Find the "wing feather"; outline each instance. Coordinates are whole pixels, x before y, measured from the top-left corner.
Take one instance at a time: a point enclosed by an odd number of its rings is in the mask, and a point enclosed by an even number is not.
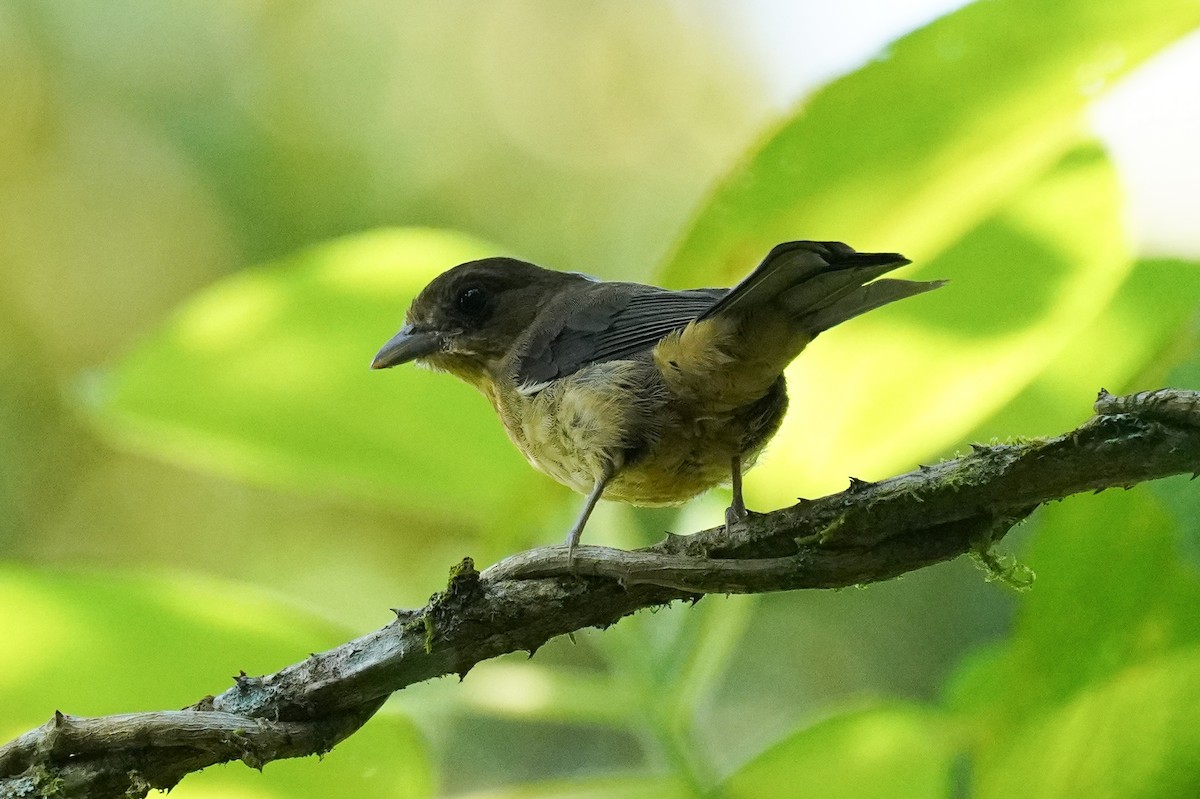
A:
[[[729,289],[704,289],[674,291],[632,283],[598,283],[565,318],[562,324],[533,337],[527,350],[519,360],[515,377],[518,385],[540,388],[552,381],[568,376],[591,364],[627,358],[648,350],[668,335],[698,318],[727,293]]]

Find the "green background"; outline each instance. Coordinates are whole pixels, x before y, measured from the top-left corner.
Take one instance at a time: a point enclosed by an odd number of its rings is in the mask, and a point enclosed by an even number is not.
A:
[[[0,2],[0,738],[9,739],[60,711],[88,715],[179,707],[227,687],[232,674],[268,672],[388,622],[388,607],[421,605],[465,554],[483,566],[520,549],[559,541],[581,500],[530,469],[508,443],[486,402],[452,378],[415,369],[369,372],[370,355],[397,329],[411,295],[445,267],[486,254],[510,254],[558,268],[679,287],[731,284],[782,239],[843,239],[863,250],[900,250],[915,261],[903,276],[952,281],[939,292],[873,313],[823,336],[788,372],[794,402],[785,426],[747,482],[750,507],[767,510],[956,453],[973,441],[1057,433],[1085,420],[1095,391],[1200,386],[1197,265],[1139,252],[1128,229],[1123,179],[1085,124],[1091,103],[1124,75],[1200,25],[1195,0],[989,0],[936,19],[781,115],[771,115],[764,75],[716,16],[670,4],[556,4]],[[262,774],[235,763],[186,778],[174,797],[1012,797],[1188,797],[1200,795],[1200,492],[1185,477],[1044,507],[1003,544],[1038,574],[1034,589],[1018,596],[957,561],[863,589],[710,599],[649,614],[478,666],[469,676],[410,687],[328,757],[269,764]],[[719,490],[675,513],[601,504],[586,534],[590,542],[632,547],[715,524],[729,495]]]

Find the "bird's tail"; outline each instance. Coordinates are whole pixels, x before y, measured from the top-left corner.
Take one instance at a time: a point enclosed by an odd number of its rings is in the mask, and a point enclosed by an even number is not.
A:
[[[841,242],[794,241],[776,245],[756,269],[702,315],[699,321],[725,314],[750,318],[760,312],[785,313],[799,330],[810,337],[861,314],[895,301],[931,290],[943,285],[944,281],[921,282],[876,278],[911,262],[897,253],[859,253]]]
[[[887,303],[937,288],[942,282],[917,282],[876,278],[910,262],[901,255],[889,253],[858,253],[842,243],[800,241],[779,244],[747,278],[728,292],[693,323],[662,340],[653,353],[668,384],[678,396],[703,396],[709,409],[737,408],[761,399],[778,379],[781,372],[819,332]]]

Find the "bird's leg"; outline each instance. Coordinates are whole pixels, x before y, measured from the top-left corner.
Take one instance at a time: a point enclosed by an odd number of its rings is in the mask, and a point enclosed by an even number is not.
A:
[[[574,550],[579,541],[583,530],[610,477],[608,473],[596,480],[593,488],[586,498],[582,509],[575,523],[569,532],[565,541],[568,551],[568,568],[573,570],[574,564],[573,560]]]
[[[742,490],[742,483],[741,456],[734,456],[731,461],[731,470],[732,478],[731,482],[732,494],[731,505],[726,509],[725,518],[725,527],[727,534],[735,524],[745,519],[748,514],[744,501]]]

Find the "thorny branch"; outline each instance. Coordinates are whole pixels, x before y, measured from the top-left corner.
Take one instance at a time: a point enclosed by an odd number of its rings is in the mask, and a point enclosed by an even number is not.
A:
[[[1200,472],[1200,392],[1165,389],[1120,398],[1101,392],[1093,418],[1075,430],[1050,439],[974,447],[971,454],[876,483],[852,480],[848,490],[766,514],[755,514],[728,532],[718,527],[686,537],[670,535],[658,545],[630,553],[589,546],[577,548],[573,574],[561,546],[520,553],[479,574],[468,557],[453,570],[446,590],[434,595],[423,609],[397,612],[397,619],[382,629],[263,677],[239,677],[233,687],[183,710],[87,718],[56,714],[45,724],[0,747],[0,797],[82,797],[143,796],[153,788],[170,788],[189,772],[236,759],[256,767],[276,759],[323,753],[361,727],[393,692],[413,683],[448,674],[464,675],[479,661],[517,650],[534,651],[550,638],[587,627],[605,627],[638,610],[707,593],[745,593],[845,586],[882,580],[966,553],[983,553],[1040,504],[1076,493],[1122,487],[1175,474]]]

